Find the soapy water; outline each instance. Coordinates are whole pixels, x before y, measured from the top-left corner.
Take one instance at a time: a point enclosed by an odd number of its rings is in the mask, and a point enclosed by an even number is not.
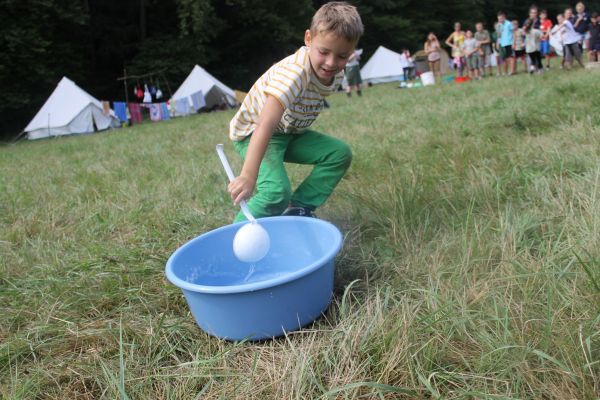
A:
[[[224,269],[212,264],[203,267],[199,265],[190,268],[184,278],[185,281],[192,284],[207,286],[227,286],[240,285],[268,280],[276,278],[291,272],[293,272],[287,269],[272,268],[268,265],[252,263],[241,264],[248,267],[245,273],[239,269]]]

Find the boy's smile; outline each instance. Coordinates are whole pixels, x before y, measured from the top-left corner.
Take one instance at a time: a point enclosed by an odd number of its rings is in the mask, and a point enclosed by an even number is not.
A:
[[[320,82],[325,85],[331,84],[336,74],[343,70],[350,56],[354,51],[356,44],[338,36],[331,32],[318,34],[313,36],[309,29],[305,33],[305,44],[309,49],[309,58],[312,68]]]

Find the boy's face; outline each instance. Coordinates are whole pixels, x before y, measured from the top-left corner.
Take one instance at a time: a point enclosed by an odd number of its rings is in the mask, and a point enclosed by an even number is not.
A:
[[[313,36],[309,30],[305,31],[305,44],[309,49],[309,57],[312,68],[321,83],[327,85],[331,84],[336,74],[343,70],[347,62],[349,57],[355,50],[356,44],[338,36],[331,32],[319,33]]]
[[[541,13],[540,15],[540,19],[545,21],[547,18],[547,14],[545,13]]]
[[[477,32],[481,32],[483,29],[483,25],[481,23],[477,23],[479,24],[476,24],[476,28]]]
[[[498,18],[498,22],[503,23],[505,22],[505,16],[503,15],[499,15]]]
[[[583,3],[579,2],[578,4],[577,2],[576,9],[577,13],[583,13],[585,11],[585,7]]]
[[[564,19],[563,15],[558,15],[557,17],[557,21],[560,25],[564,20]]]

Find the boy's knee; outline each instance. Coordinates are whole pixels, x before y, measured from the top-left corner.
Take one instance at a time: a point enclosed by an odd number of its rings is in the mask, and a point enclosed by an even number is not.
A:
[[[339,141],[338,145],[337,145],[333,155],[338,163],[343,166],[347,169],[350,165],[352,160],[352,152],[350,146],[343,141]]]
[[[273,215],[280,215],[289,205],[292,194],[291,187],[288,185],[273,189],[271,189],[267,192],[262,193],[262,196],[261,196],[268,214]]]

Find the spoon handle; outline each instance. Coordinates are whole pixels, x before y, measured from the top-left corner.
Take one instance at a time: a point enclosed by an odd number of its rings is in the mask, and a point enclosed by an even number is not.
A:
[[[230,182],[234,180],[235,176],[229,163],[224,152],[222,144],[216,144],[216,150],[225,171]],[[244,214],[249,221],[256,224],[256,219],[252,215],[247,205],[245,200],[241,200],[239,204]]]

